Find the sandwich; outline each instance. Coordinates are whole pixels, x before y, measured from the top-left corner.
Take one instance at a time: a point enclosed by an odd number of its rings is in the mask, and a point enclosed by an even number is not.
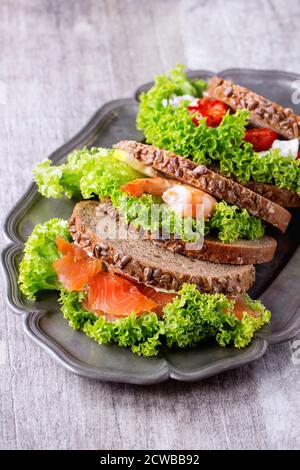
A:
[[[199,165],[174,153],[136,142],[122,140],[112,149],[85,149],[74,151],[64,165],[54,166],[48,159],[37,166],[34,173],[40,192],[47,197],[81,197],[86,200],[95,197],[102,201],[107,199],[113,212],[126,224],[137,231],[140,237],[171,251],[193,258],[216,263],[240,265],[250,265],[272,261],[276,248],[276,242],[274,238],[265,234],[265,222],[285,232],[291,216],[287,210],[233,180],[213,171],[204,165]]]
[[[214,341],[222,347],[229,346],[241,348],[249,344],[255,332],[270,321],[270,313],[260,301],[251,299],[246,291],[254,282],[254,270],[252,266],[219,265],[199,260],[193,260],[155,245],[144,239],[116,239],[104,235],[113,222],[109,202],[89,200],[77,203],[69,220],[53,219],[36,226],[26,242],[19,272],[20,289],[29,300],[37,300],[49,290],[58,292],[61,311],[72,328],[82,331],[99,344],[111,343],[131,349],[133,353],[144,356],[154,356],[160,353],[162,347],[181,348],[198,345],[205,341]]]
[[[55,167],[48,159],[41,163],[34,170],[35,180],[42,195],[49,198],[70,197],[76,202],[69,220],[53,219],[36,226],[25,244],[23,257],[19,271],[19,284],[24,296],[33,301],[40,298],[47,291],[58,291],[61,311],[71,327],[81,331],[100,344],[112,343],[130,349],[136,354],[144,356],[154,356],[160,353],[162,347],[182,348],[199,345],[204,341],[215,341],[221,346],[245,347],[250,343],[256,331],[270,321],[270,313],[259,300],[252,300],[247,292],[255,281],[255,269],[251,263],[245,264],[213,263],[199,257],[185,255],[181,250],[167,248],[161,240],[154,241],[146,225],[142,231],[136,230],[139,224],[151,224],[147,207],[152,204],[153,195],[129,196],[130,185],[136,188],[142,183],[152,185],[154,181],[166,180],[173,190],[177,186],[161,172],[136,158],[124,145],[132,145],[124,142],[111,149],[81,149],[70,154],[66,163]],[[164,207],[155,230],[161,233],[168,220],[182,243],[184,235],[194,242],[194,238],[203,233],[203,226],[190,214],[186,219],[168,207]],[[247,221],[248,229],[260,232],[261,221],[244,210],[228,205],[224,227],[219,230],[225,237],[227,224],[239,234],[241,221]],[[193,220],[191,233],[183,230],[185,219]],[[230,222],[236,216],[238,223]],[[137,223],[130,225],[131,219]],[[122,210],[126,205],[127,213]]]
[[[207,83],[200,79],[190,79],[184,72],[184,67],[179,65],[169,74],[157,77],[153,87],[141,94],[136,126],[145,133],[146,142],[159,148],[171,151],[195,163],[204,165],[213,171],[240,183],[260,195],[283,207],[300,207],[300,154],[299,149],[300,127],[300,117],[295,114],[291,108],[285,108],[258,94],[221,77],[212,77]]]
[[[143,356],[156,356],[163,347],[182,348],[199,345],[204,341],[214,341],[221,346],[245,347],[250,343],[256,331],[270,321],[270,313],[259,300],[253,300],[247,293],[255,281],[255,264],[270,262],[276,251],[276,239],[267,234],[270,227],[285,234],[291,217],[288,207],[300,207],[299,126],[300,118],[292,112],[242,87],[215,76],[208,82],[188,78],[181,65],[170,73],[157,78],[153,87],[141,95],[137,122],[138,128],[144,131],[146,143],[123,140],[110,149],[98,148],[74,150],[64,163],[56,166],[48,159],[35,166],[34,179],[42,196],[49,198],[70,198],[74,200],[74,208],[68,220],[55,218],[36,226],[26,242],[19,272],[20,291],[32,302],[48,291],[58,291],[61,311],[71,327],[82,332],[100,344],[112,343]]]

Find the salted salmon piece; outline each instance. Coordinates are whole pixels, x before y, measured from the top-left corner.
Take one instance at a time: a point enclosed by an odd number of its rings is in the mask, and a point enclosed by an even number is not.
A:
[[[70,243],[61,238],[57,238],[56,242],[59,252],[64,255],[53,263],[53,265],[60,281],[67,290],[72,291],[81,291],[89,282],[102,268],[101,260],[89,257],[82,248],[78,247],[74,243]]]
[[[87,253],[83,250],[83,248],[71,242],[66,241],[65,239],[61,237],[57,237],[56,239],[56,243],[58,250],[60,254],[65,255],[69,254],[73,255],[75,260],[76,259],[86,258],[88,257]]]
[[[238,319],[241,320],[243,319],[243,314],[246,313],[253,317],[257,318],[262,314],[258,311],[252,310],[246,303],[244,297],[241,295],[230,299],[235,301],[234,302],[233,312]]]
[[[169,303],[171,303],[176,295],[175,293],[159,292],[154,289],[154,288],[144,285],[140,284],[142,285],[137,285],[138,288],[141,293],[151,299],[158,304],[157,305],[157,306],[153,311],[160,315],[164,314],[163,313],[163,308]]]
[[[135,284],[115,274],[107,272],[100,272],[92,278],[89,283],[88,293],[88,297],[85,304],[86,309],[99,315],[99,312],[103,312],[107,315],[111,315],[114,317],[125,317],[134,312],[138,315],[145,312],[153,311],[158,305],[155,301],[142,294]]]
[[[56,243],[59,253],[64,255],[67,254],[73,254],[75,250],[74,245],[75,247],[74,243],[69,242],[63,238],[61,237],[57,237],[56,239]],[[79,248],[78,246],[77,248]]]

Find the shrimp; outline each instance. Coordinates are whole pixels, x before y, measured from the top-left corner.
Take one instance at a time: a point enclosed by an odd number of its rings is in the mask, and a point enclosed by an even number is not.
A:
[[[208,219],[212,214],[213,210],[217,203],[215,198],[199,189],[186,185],[176,184],[176,185],[166,190],[162,196],[163,201],[174,211],[183,217],[201,218]]]
[[[134,180],[129,182],[119,188],[124,192],[131,196],[140,196],[144,194],[149,194],[155,196],[162,196],[165,191],[178,183],[177,181],[160,177],[154,177],[150,178],[143,178]]]
[[[217,202],[215,198],[199,189],[191,186],[182,184],[175,180],[158,177],[154,177],[152,178],[136,179],[120,187],[120,189],[131,196],[140,196],[144,194],[150,194],[154,196],[160,196],[169,207],[183,217],[201,218],[203,215],[205,219],[210,217]]]

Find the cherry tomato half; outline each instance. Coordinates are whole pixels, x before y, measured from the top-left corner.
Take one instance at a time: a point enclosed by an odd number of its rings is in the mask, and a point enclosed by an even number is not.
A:
[[[193,121],[197,126],[199,121],[202,117],[206,117],[206,123],[208,127],[217,127],[221,122],[224,116],[229,108],[226,104],[219,100],[212,100],[206,97],[198,100],[196,105],[192,105],[188,107],[189,113],[194,114]]]
[[[250,129],[246,131],[244,139],[246,142],[250,142],[253,146],[254,150],[258,152],[261,151],[265,151],[270,149],[274,141],[278,138],[278,134],[274,131],[270,129],[266,128],[261,128],[257,129]]]

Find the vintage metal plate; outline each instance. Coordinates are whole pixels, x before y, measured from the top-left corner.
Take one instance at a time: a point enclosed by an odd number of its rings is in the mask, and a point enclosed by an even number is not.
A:
[[[80,332],[72,330],[60,312],[55,295],[47,293],[40,301],[30,302],[22,295],[18,287],[17,274],[24,242],[36,224],[54,217],[68,218],[75,202],[66,199],[60,200],[49,200],[39,195],[36,187],[33,183],[7,217],[4,229],[10,243],[2,253],[2,264],[7,281],[7,301],[13,311],[19,315],[26,333],[61,364],[76,374],[101,380],[145,384],[161,382],[171,378],[184,381],[199,380],[248,363],[261,357],[269,344],[291,340],[300,330],[300,291],[299,286],[300,264],[300,251],[299,244],[300,222],[299,211],[294,210],[294,217],[285,237],[275,234],[279,244],[276,256],[272,263],[257,268],[257,282],[250,292],[253,296],[260,296],[265,304],[272,312],[271,324],[259,332],[250,346],[242,350],[218,347],[215,343],[206,343],[196,348],[178,351],[165,349],[159,358],[142,358],[116,346],[100,346]],[[49,157],[56,163],[62,163],[71,150],[85,146],[104,146],[108,147],[122,139],[143,140],[143,134],[136,130],[135,122],[138,105],[137,100],[140,92],[148,89],[151,84],[146,84],[138,89],[135,98],[112,101],[103,106],[77,135]],[[299,75],[275,71],[263,71],[239,69],[230,69],[218,73],[223,77],[231,79],[256,91],[286,106],[292,106],[300,115],[300,106],[292,105],[291,100],[293,82],[300,79]],[[190,75],[206,78],[214,74],[207,71],[193,71]]]

